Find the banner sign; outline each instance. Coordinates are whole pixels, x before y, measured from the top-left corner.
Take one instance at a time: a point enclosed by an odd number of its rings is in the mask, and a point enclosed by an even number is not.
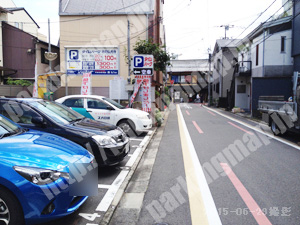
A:
[[[107,76],[112,75],[116,76],[119,75],[119,47],[86,47],[66,47],[66,55],[67,71],[68,75],[80,75],[84,73],[89,73],[89,72],[93,75],[102,75]]]
[[[134,85],[134,91],[131,97],[130,98],[129,107],[131,107],[133,102],[134,102],[134,101],[139,90],[142,84],[142,80],[140,79],[138,80],[137,78],[136,81]]]
[[[151,110],[151,76],[139,76],[142,77],[138,79],[142,79],[143,84],[142,87],[142,110],[146,112],[150,112]],[[138,75],[137,77],[139,77]]]
[[[81,95],[91,95],[91,73],[84,73],[83,76],[81,90]]]

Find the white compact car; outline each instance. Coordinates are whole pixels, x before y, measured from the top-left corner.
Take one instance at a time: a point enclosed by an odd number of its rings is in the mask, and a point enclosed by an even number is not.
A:
[[[111,124],[116,125],[123,129],[125,133],[129,136],[133,136],[138,135],[143,132],[148,131],[152,126],[152,120],[150,115],[146,112],[137,109],[127,108],[108,98],[102,96],[92,95],[70,95],[56,100],[56,102],[63,104],[66,106],[71,108],[86,117]]]

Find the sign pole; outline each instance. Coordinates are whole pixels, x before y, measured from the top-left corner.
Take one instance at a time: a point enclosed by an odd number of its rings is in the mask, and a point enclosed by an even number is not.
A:
[[[67,50],[65,47],[65,72],[66,70],[65,79],[65,95],[68,96],[68,77],[67,62],[68,64],[67,59]]]

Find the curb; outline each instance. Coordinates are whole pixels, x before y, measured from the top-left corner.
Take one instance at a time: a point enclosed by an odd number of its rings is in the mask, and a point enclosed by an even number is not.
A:
[[[117,192],[109,208],[105,214],[104,215],[99,225],[108,225],[114,213],[122,198],[129,183],[139,164],[143,156],[145,151],[153,137],[155,135],[158,128],[156,127],[149,136],[149,134],[146,135],[147,138],[147,136],[149,137],[147,141],[143,146],[140,153],[127,176],[124,181],[120,188]],[[168,116],[168,113],[164,113],[164,118],[167,114]],[[164,120],[165,122],[165,117]]]

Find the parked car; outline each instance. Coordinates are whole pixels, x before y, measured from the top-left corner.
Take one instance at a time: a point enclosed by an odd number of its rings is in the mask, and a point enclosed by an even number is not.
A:
[[[80,197],[70,196],[68,187],[63,189],[57,188],[67,184],[69,177],[69,163],[81,162],[82,163],[91,163],[94,158],[86,149],[68,140],[55,135],[37,131],[25,129],[0,115],[0,224],[13,225],[33,224],[38,223],[45,222],[71,214],[83,204],[86,200],[87,196]],[[55,189],[55,193],[50,191]]]
[[[152,120],[150,115],[146,112],[137,109],[127,108],[108,98],[102,96],[92,95],[71,95],[58,99],[55,101],[65,105],[69,107],[88,118],[94,119],[98,121],[106,122],[120,127],[129,136],[135,136],[152,128]]]
[[[86,118],[73,110],[61,104],[40,99],[25,98],[23,99],[0,99],[0,113],[1,113],[20,125],[25,128],[30,128],[58,135],[68,139],[82,146],[91,152],[94,156],[99,166],[105,166],[118,164],[119,162],[123,160],[130,150],[130,140],[122,130],[116,126]]]

